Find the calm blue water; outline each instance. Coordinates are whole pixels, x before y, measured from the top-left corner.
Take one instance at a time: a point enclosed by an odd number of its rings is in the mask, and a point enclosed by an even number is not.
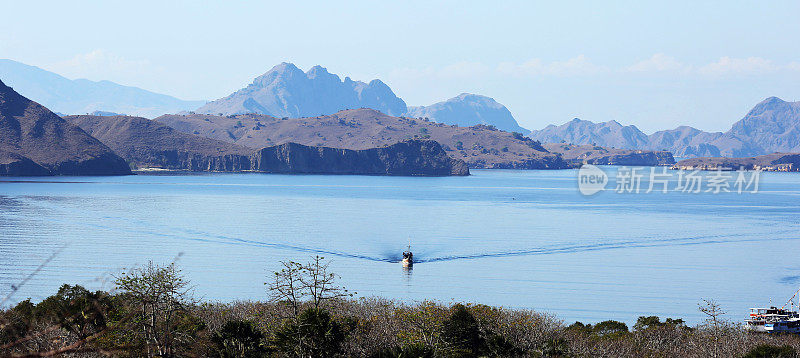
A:
[[[679,317],[698,323],[697,303],[704,298],[715,298],[729,313],[728,318],[740,320],[751,306],[785,302],[800,283],[798,215],[800,211],[800,174],[762,173],[761,193],[693,194],[680,193],[620,194],[608,191],[586,198],[577,191],[576,171],[532,171],[474,170],[471,177],[421,178],[349,176],[300,176],[253,174],[150,175],[103,177],[0,179],[0,300],[52,253],[63,247],[57,257],[12,296],[14,302],[30,297],[37,301],[55,292],[61,283],[77,283],[93,288],[111,288],[110,275],[151,260],[164,263],[175,259],[196,286],[198,296],[209,300],[268,299],[263,282],[280,260],[305,260],[318,252],[332,260],[331,269],[341,275],[341,283],[361,296],[377,295],[407,301],[433,299],[445,302],[461,301],[527,308],[553,313],[567,321],[633,320],[640,315]],[[418,264],[408,273],[395,262],[411,236]]]

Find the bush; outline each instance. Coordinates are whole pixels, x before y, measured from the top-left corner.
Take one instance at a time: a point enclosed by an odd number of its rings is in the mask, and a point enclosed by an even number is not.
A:
[[[265,357],[267,353],[264,344],[264,335],[252,322],[246,321],[228,321],[222,328],[212,339],[216,346],[218,356],[224,358],[232,358],[239,357],[252,358]]]
[[[409,344],[401,347],[385,348],[369,356],[371,358],[434,358],[434,350],[431,348],[423,344]]]
[[[345,327],[339,322],[331,317],[326,309],[308,308],[299,315],[296,320],[292,319],[286,321],[274,334],[273,343],[276,349],[291,356],[304,357],[323,357],[334,356],[342,351],[342,345],[346,336]]]
[[[451,315],[443,322],[442,337],[447,343],[456,348],[476,355],[484,351],[486,347],[486,343],[481,334],[477,321],[470,311],[462,304],[456,304],[453,308]]]
[[[99,291],[91,292],[79,285],[71,286],[66,284],[61,286],[56,295],[51,296],[37,305],[34,312],[39,320],[56,323],[63,329],[74,334],[80,338],[84,338],[101,331],[107,327],[106,317],[112,309],[112,305],[110,297],[107,293]]]
[[[767,344],[763,344],[757,346],[750,350],[747,354],[742,357],[747,358],[793,358],[797,357],[797,353],[795,349],[789,346],[776,346]]]

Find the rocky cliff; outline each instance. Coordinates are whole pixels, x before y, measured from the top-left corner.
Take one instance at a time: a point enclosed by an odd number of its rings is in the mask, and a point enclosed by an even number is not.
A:
[[[14,153],[4,151],[0,151],[0,176],[41,176],[50,175],[50,171],[37,164],[28,158]]]
[[[257,171],[272,173],[382,175],[403,176],[460,176],[469,175],[469,169],[464,161],[448,157],[439,144],[434,141],[418,140],[410,140],[384,147],[361,150],[353,150],[323,147],[313,147],[290,143],[264,148],[256,152],[253,159],[253,168]]]
[[[69,123],[43,106],[24,97],[0,81],[0,153],[4,153],[0,162],[3,166],[4,175],[122,175],[131,173],[127,163],[106,146],[76,126]]]
[[[78,126],[107,145],[136,168],[158,168],[174,170],[207,171],[236,171],[251,170],[250,159],[253,149],[221,141],[180,132],[159,122],[140,117],[120,116],[85,116],[65,116],[67,121]]]

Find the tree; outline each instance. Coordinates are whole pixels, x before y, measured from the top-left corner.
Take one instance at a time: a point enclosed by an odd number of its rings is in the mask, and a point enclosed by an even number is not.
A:
[[[116,280],[117,288],[123,291],[138,311],[138,325],[144,337],[147,357],[172,357],[176,355],[176,349],[178,345],[191,341],[193,334],[202,329],[202,325],[192,324],[188,311],[188,306],[194,304],[189,283],[181,274],[173,263],[167,266],[157,266],[151,261],[145,266],[134,269],[127,273],[122,273]]]
[[[640,316],[637,321],[633,328],[637,331],[644,330],[656,327],[685,327],[685,322],[681,319],[677,319],[667,318],[663,323],[658,316]]]
[[[329,315],[325,308],[330,301],[346,297],[352,297],[353,293],[335,283],[337,275],[328,271],[329,262],[324,261],[324,257],[316,256],[306,265],[291,261],[281,262],[282,269],[274,273],[273,281],[268,283],[271,297],[275,301],[288,303],[291,307],[294,315],[285,320],[282,326],[274,335],[273,342],[276,348],[293,356],[304,357],[325,357],[333,354],[340,348],[346,334],[343,324]],[[302,305],[307,301],[310,307],[300,312]]]
[[[212,340],[217,347],[217,354],[223,358],[235,358],[239,357],[250,358],[254,358],[265,357],[267,353],[263,343],[264,335],[252,322],[244,321],[227,321],[220,331],[213,336]]]
[[[288,303],[292,308],[295,317],[299,315],[299,306],[305,294],[302,286],[303,284],[300,278],[303,273],[303,266],[297,262],[287,261],[280,261],[283,268],[279,271],[274,272],[273,283],[264,283],[269,285],[270,299],[275,301]]]
[[[278,350],[294,357],[331,357],[340,352],[347,334],[344,325],[331,317],[327,309],[309,308],[300,313],[296,321],[288,320],[274,333],[273,344]]]
[[[336,274],[328,272],[329,262],[324,262],[324,257],[316,256],[308,264],[302,267],[303,274],[300,276],[300,280],[309,297],[314,308],[318,310],[330,300],[354,296],[346,288],[335,285]]]
[[[354,293],[350,292],[346,289],[335,284],[337,278],[336,274],[328,272],[329,262],[324,261],[324,257],[315,256],[310,262],[304,265],[293,261],[281,261],[282,269],[274,273],[272,282],[268,282],[271,299],[275,301],[285,302],[292,306],[295,317],[299,314],[300,305],[307,298],[316,310],[325,306],[329,301],[346,297],[352,297]]]
[[[726,312],[721,309],[720,305],[716,303],[713,299],[709,300],[703,299],[703,303],[698,304],[698,310],[707,316],[705,324],[706,327],[710,328],[712,335],[712,352],[710,352],[712,357],[719,357],[720,343],[720,338],[722,331],[723,322],[721,318]]]
[[[107,317],[113,306],[108,294],[100,291],[91,292],[79,285],[71,286],[66,284],[61,286],[56,295],[51,296],[36,305],[35,313],[41,320],[53,321],[62,328],[74,334],[80,339],[85,338],[101,331],[107,327]]]
[[[599,336],[606,336],[623,334],[628,332],[628,328],[626,324],[622,322],[612,320],[608,320],[595,324],[592,329],[595,334]]]
[[[457,304],[453,306],[451,315],[443,323],[442,338],[456,349],[468,352],[475,356],[479,355],[485,348],[486,343],[482,336],[476,319],[468,309],[463,304]]]

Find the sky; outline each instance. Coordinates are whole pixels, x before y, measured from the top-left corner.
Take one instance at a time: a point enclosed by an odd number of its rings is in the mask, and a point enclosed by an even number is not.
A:
[[[800,1],[370,1],[124,1],[34,1],[0,0],[0,56],[59,73],[65,77],[112,81],[186,99],[213,100],[230,94],[280,62],[291,62],[304,70],[318,64],[341,76],[361,80],[381,79],[410,105],[427,105],[469,92],[488,96],[507,106],[523,128],[540,129],[549,124],[561,124],[575,117],[598,122],[613,120],[638,127],[647,133],[687,124],[706,131],[725,131],[765,97],[776,96],[788,101],[800,101]]]

